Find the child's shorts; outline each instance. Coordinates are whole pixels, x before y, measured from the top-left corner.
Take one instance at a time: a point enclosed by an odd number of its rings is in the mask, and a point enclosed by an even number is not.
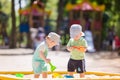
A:
[[[32,65],[33,68],[34,74],[39,74],[43,72],[46,72],[47,70],[47,64],[43,61],[34,61],[33,60]]]
[[[84,59],[82,60],[76,60],[70,59],[68,63],[68,72],[74,72],[76,70],[77,73],[81,73],[86,72],[85,67],[85,60]]]

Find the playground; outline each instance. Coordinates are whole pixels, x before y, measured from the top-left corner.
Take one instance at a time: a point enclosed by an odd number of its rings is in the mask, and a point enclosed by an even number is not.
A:
[[[47,64],[48,72],[48,78],[44,80],[77,80],[91,80],[95,79],[108,80],[120,80],[120,64],[119,66],[120,60],[120,29],[119,25],[120,21],[120,10],[119,3],[120,5],[120,0],[0,0],[0,80],[43,80],[41,75],[38,79],[34,79],[34,75],[32,65],[32,61],[33,53],[36,48],[41,42],[45,40],[45,38],[49,33],[50,32],[54,32],[58,33],[61,37],[60,47],[53,47],[50,51],[47,57],[51,59],[51,63]],[[74,74],[73,76],[69,76],[67,70],[67,66],[70,55],[66,48],[67,43],[70,38],[70,34],[69,29],[72,24],[78,24],[82,26],[82,30],[85,34],[84,38],[87,42],[88,45],[86,53],[85,60],[86,69],[85,76],[84,78],[80,78],[79,74],[75,73]],[[74,46],[73,45],[74,48],[79,49],[81,48]]]

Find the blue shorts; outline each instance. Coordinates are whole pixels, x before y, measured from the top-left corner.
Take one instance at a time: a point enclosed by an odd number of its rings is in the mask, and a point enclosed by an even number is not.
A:
[[[47,70],[47,64],[43,61],[32,61],[32,65],[34,74],[39,74],[43,72],[46,72]]]

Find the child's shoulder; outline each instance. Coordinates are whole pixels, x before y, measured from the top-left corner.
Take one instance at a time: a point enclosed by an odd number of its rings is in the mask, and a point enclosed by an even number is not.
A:
[[[80,37],[80,40],[85,40],[85,38],[84,37]]]
[[[45,46],[45,42],[41,42],[38,46],[40,47],[44,47]]]
[[[70,37],[70,41],[73,41],[75,39],[71,38]]]
[[[86,41],[84,37],[82,37],[81,36],[80,41]]]
[[[70,41],[68,42],[74,42],[74,39],[72,38],[68,40]]]
[[[46,48],[46,43],[45,42],[41,42],[38,46],[37,49],[40,50],[45,50]]]

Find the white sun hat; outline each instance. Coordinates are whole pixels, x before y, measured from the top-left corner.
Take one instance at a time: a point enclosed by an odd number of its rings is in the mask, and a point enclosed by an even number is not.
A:
[[[86,36],[85,35],[82,31],[82,26],[78,24],[73,24],[72,26],[71,24],[70,31],[70,37],[73,38],[80,33],[82,33],[81,37],[82,36]]]
[[[58,45],[59,45],[60,41],[60,35],[58,35],[58,34],[54,32],[50,32],[48,35],[48,37]]]

